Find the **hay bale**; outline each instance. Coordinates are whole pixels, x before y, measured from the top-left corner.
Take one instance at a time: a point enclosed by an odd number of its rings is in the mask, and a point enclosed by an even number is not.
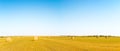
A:
[[[34,36],[34,41],[37,41],[38,40],[38,36]]]
[[[73,36],[70,38],[73,40],[76,38]]]
[[[12,41],[11,37],[7,37],[6,40],[8,42],[12,42]]]

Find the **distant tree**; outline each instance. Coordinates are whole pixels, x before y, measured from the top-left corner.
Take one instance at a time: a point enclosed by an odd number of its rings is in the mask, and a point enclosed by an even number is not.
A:
[[[6,38],[4,36],[0,36],[0,38]]]

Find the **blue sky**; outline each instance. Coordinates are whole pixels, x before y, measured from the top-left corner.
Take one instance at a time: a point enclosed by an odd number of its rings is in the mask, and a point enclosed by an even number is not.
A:
[[[120,35],[120,14],[119,16],[120,10],[120,1],[116,0],[0,0],[0,35],[92,35],[96,34],[109,35]]]

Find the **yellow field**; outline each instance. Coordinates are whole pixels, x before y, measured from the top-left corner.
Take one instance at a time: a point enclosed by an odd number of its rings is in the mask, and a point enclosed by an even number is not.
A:
[[[6,41],[6,37],[4,37],[0,38],[0,51],[120,51],[120,38],[118,37],[110,37],[106,38],[102,37],[97,38],[95,37],[77,37],[71,38],[73,37],[59,36],[39,36],[39,40],[34,41],[32,36],[26,37],[20,36],[22,37],[15,36],[17,37],[11,37],[12,41],[8,42]]]

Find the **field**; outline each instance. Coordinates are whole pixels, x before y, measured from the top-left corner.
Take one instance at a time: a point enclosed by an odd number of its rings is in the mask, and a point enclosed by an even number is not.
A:
[[[78,36],[74,37],[68,36],[39,36],[39,39],[35,41],[34,42],[33,36],[13,36],[12,35],[11,40],[10,42],[6,41],[6,37],[0,37],[0,51],[120,51],[120,37],[106,37],[108,38],[102,37],[94,37]]]

